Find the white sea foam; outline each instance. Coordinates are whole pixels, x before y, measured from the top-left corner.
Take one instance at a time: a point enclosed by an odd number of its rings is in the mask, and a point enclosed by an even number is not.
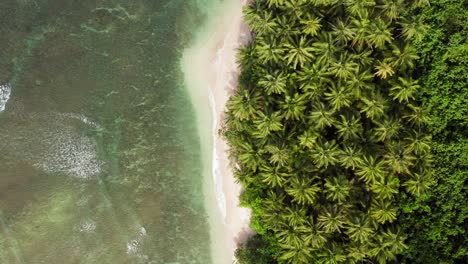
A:
[[[0,112],[4,111],[6,106],[6,104],[10,98],[11,92],[11,86],[9,83],[5,83],[7,84],[0,85]]]
[[[217,147],[217,133],[218,123],[217,114],[214,95],[210,89],[209,92],[209,100],[213,118],[212,133],[213,139],[212,162],[212,172],[215,190],[215,194],[218,206],[221,213],[223,217],[223,221],[226,222],[226,199],[225,195],[223,191],[223,182],[221,173],[220,169],[220,165]]]

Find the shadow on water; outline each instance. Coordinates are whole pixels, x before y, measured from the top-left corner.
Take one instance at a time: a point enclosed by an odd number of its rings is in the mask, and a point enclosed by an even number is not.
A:
[[[124,263],[210,263],[208,225],[203,200],[200,149],[195,121],[190,101],[182,84],[178,63],[181,51],[190,39],[192,29],[202,18],[195,15],[195,1],[147,1],[101,0],[63,1],[1,0],[0,9],[0,85],[11,84],[11,94],[0,117],[0,263],[65,263]]]

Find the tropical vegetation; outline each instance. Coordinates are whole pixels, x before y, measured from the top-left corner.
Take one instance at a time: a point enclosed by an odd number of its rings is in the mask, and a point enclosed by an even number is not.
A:
[[[421,47],[426,52],[440,51],[435,44],[424,46],[430,30],[423,17],[414,13],[431,12],[428,0],[267,0],[252,2],[244,11],[246,21],[252,30],[253,40],[238,53],[241,70],[239,88],[229,101],[223,134],[231,145],[231,156],[237,179],[243,185],[242,204],[252,208],[252,226],[258,234],[251,239],[236,252],[239,263],[387,263],[405,261],[409,263],[432,263],[423,261],[421,253],[431,247],[416,230],[430,229],[439,216],[424,212],[438,198],[434,195],[447,191],[434,192],[444,180],[438,175],[434,176],[433,164],[447,159],[437,147],[446,147],[441,130],[433,134],[434,123],[421,103],[421,95],[427,96],[424,102],[430,102],[433,95],[426,86],[441,80],[426,77],[434,72],[432,67],[419,67],[421,59],[427,59],[427,63],[445,59],[421,54]],[[463,228],[466,206],[462,205],[456,209],[462,208],[457,228]],[[420,212],[426,213],[425,227],[417,229]],[[453,52],[463,53],[466,43],[461,36],[455,41],[462,46]],[[453,202],[460,202],[466,189],[462,186]],[[441,169],[435,164],[435,173],[446,174],[451,170]],[[462,172],[456,178],[456,185],[463,184]],[[440,136],[440,144],[434,143],[430,135]],[[467,255],[460,245],[459,260]],[[433,102],[434,108],[430,114],[439,111]],[[453,82],[458,82],[451,76],[445,76]],[[438,215],[451,209],[440,209]],[[451,119],[438,112],[440,118]],[[459,71],[467,71],[461,65]],[[457,146],[463,148],[466,141]],[[461,164],[464,157],[458,156]]]

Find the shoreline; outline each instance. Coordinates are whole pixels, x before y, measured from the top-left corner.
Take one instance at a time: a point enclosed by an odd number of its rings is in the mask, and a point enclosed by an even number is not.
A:
[[[238,244],[242,243],[255,232],[249,227],[250,221],[250,209],[239,207],[239,196],[242,190],[241,186],[235,181],[228,154],[229,146],[219,133],[223,122],[226,103],[237,87],[237,79],[240,72],[236,61],[237,49],[250,40],[250,32],[243,22],[242,13],[242,7],[246,4],[247,0],[241,0],[216,6],[211,12],[216,15],[210,17],[203,29],[196,37],[195,44],[185,51],[182,61],[182,66],[188,87],[196,113],[199,127],[201,147],[204,166],[204,175],[209,173],[210,177],[205,177],[205,191],[211,228],[210,232],[213,263],[232,263],[235,259],[234,254]],[[208,132],[211,138],[207,139]],[[206,163],[212,163],[208,167]],[[207,148],[208,144],[212,148]],[[210,159],[205,158],[208,155]]]

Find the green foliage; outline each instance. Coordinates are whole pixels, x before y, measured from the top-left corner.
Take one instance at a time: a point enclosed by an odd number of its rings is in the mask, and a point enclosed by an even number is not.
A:
[[[418,32],[417,28],[425,22],[431,29],[422,33],[415,44],[422,62],[420,81],[422,88],[420,96],[428,113],[417,111],[410,118],[417,123],[422,113],[430,117],[429,128],[432,139],[431,145],[434,156],[434,184],[430,187],[421,180],[424,176],[417,174],[404,184],[410,193],[416,193],[422,190],[427,190],[426,194],[416,201],[405,196],[401,200],[400,205],[404,210],[400,222],[405,232],[408,236],[407,243],[409,247],[404,253],[403,263],[468,263],[468,236],[467,231],[468,221],[467,190],[468,168],[468,75],[468,12],[464,1],[431,0],[431,8],[413,10],[414,16],[406,27],[409,36]]]
[[[242,67],[239,88],[229,101],[224,134],[231,146],[231,156],[236,166],[236,178],[243,184],[245,192],[242,196],[242,204],[252,208],[252,227],[260,234],[251,241],[261,241],[259,251],[272,246],[268,254],[255,254],[256,249],[246,244],[239,251],[238,257],[241,263],[322,263],[385,263],[398,261],[402,253],[407,250],[405,230],[400,228],[399,221],[401,199],[411,204],[416,197],[423,197],[433,181],[431,170],[431,141],[427,134],[427,120],[416,99],[423,88],[414,69],[419,58],[412,43],[423,36],[419,30],[426,27],[409,15],[407,11],[426,5],[425,1],[379,0],[270,0],[253,2],[245,11],[245,18],[255,36],[254,40],[240,51],[239,60]]]

